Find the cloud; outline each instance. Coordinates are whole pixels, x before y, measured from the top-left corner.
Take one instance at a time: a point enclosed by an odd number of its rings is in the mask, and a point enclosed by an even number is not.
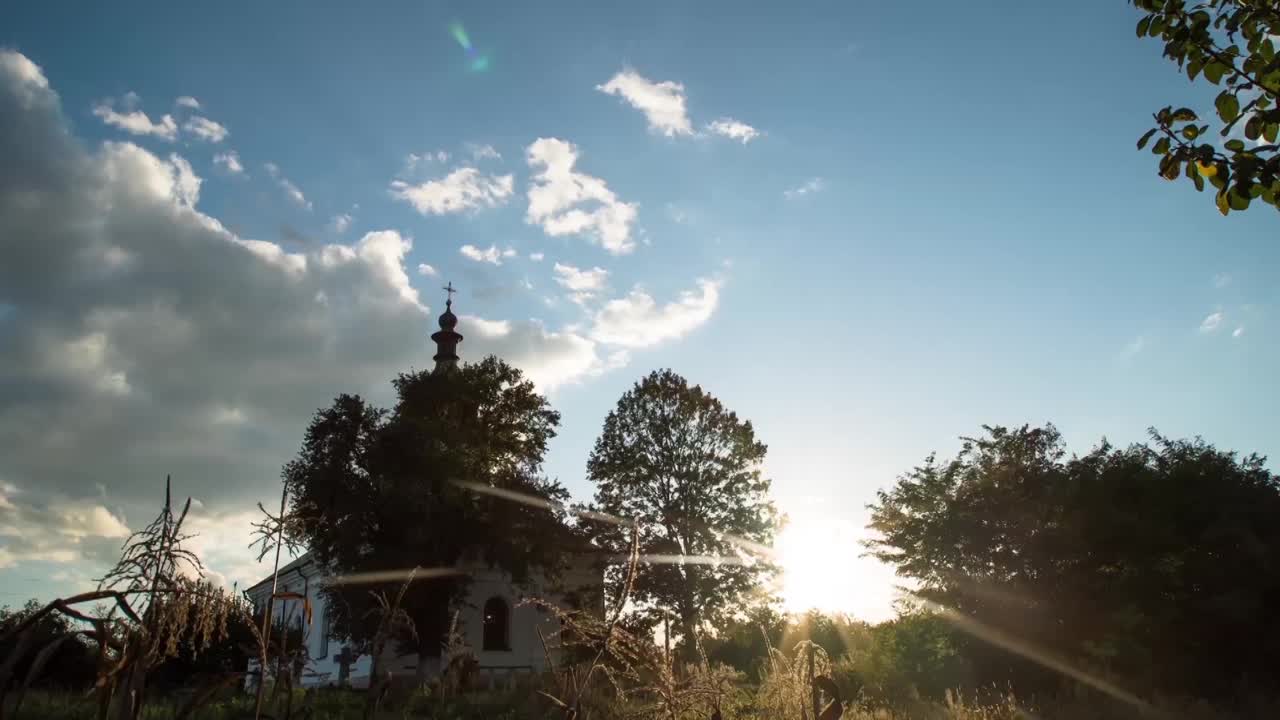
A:
[[[172,116],[167,114],[163,115],[158,122],[153,122],[143,111],[135,109],[120,112],[114,109],[114,101],[109,99],[95,105],[91,111],[105,123],[134,135],[157,137],[172,142],[177,138],[178,127]],[[136,94],[131,94],[132,102],[136,102]],[[131,102],[130,96],[126,96],[125,103]]]
[[[589,296],[605,288],[609,271],[598,267],[587,270],[582,270],[573,266],[556,262],[553,268],[556,282],[566,289],[576,293],[580,293]]]
[[[607,82],[596,89],[607,94],[619,97],[645,115],[649,128],[668,137],[679,135],[693,135],[693,130],[687,112],[683,85],[672,81],[653,83],[629,68],[618,73]]]
[[[392,395],[388,380],[408,367],[430,364],[425,334],[429,316],[405,268],[412,240],[392,230],[367,233],[357,241],[291,252],[272,242],[239,236],[199,209],[201,180],[179,155],[159,156],[129,142],[107,142],[89,149],[72,134],[59,102],[38,67],[16,53],[0,51],[0,234],[0,376],[0,478],[24,492],[5,500],[27,514],[5,521],[9,527],[47,526],[47,537],[67,535],[63,523],[29,519],[69,517],[85,532],[76,551],[83,558],[89,543],[119,532],[95,506],[119,520],[152,517],[165,474],[173,474],[175,496],[199,489],[211,513],[252,506],[253,500],[277,494],[280,467],[296,453],[309,417],[341,392],[353,392],[386,404]],[[69,558],[67,547],[32,542],[17,548],[4,538],[9,563],[44,557]],[[110,489],[111,503],[83,500],[99,482]]]
[[[528,257],[531,261],[536,262],[540,262],[544,259],[545,255],[541,252],[531,252]]]
[[[721,283],[717,280],[704,278],[697,281],[698,289],[683,291],[677,299],[659,307],[650,294],[637,287],[626,297],[609,301],[594,316],[590,336],[600,342],[625,348],[642,348],[682,337],[708,321],[718,306]]]
[[[36,561],[59,564],[88,563],[102,568],[115,556],[123,541],[131,533],[122,518],[95,499],[82,498],[74,499],[59,494],[42,499],[32,497],[11,485],[0,485],[0,537],[3,541],[0,551],[0,570],[22,563]]]
[[[1243,336],[1245,330],[1245,326],[1238,326],[1232,333],[1232,337],[1237,339]]]
[[[620,201],[603,180],[573,170],[579,156],[577,147],[566,141],[554,138],[539,138],[528,147],[526,153],[528,165],[535,171],[529,189],[526,222],[540,225],[545,233],[552,236],[588,234],[608,252],[617,255],[631,252],[635,245],[630,232],[637,215],[637,205]]]
[[[1233,279],[1229,273],[1223,272],[1214,275],[1212,282],[1214,287],[1220,289],[1224,288],[1230,285]]]
[[[502,156],[492,145],[486,144],[478,144],[468,143],[466,147],[470,153],[473,159],[478,161],[487,159],[500,160]]]
[[[235,175],[240,175],[244,173],[244,168],[236,151],[229,151],[214,155],[213,159],[214,165],[220,167],[230,174]]]
[[[1224,313],[1218,311],[1210,314],[1204,318],[1199,327],[1199,331],[1203,333],[1211,333],[1217,330],[1224,320]]]
[[[299,187],[283,175],[279,167],[273,163],[269,162],[264,164],[264,168],[270,177],[276,180],[287,196],[298,205],[308,210],[312,210],[314,205],[307,199]]]
[[[825,184],[822,178],[814,177],[797,187],[783,191],[784,198],[793,199],[821,191],[825,188]]]
[[[460,254],[469,259],[478,262],[484,262],[496,265],[501,265],[503,259],[514,257],[518,253],[512,248],[508,248],[504,250],[500,250],[495,246],[491,246],[487,249],[483,250],[467,243],[460,248]]]
[[[223,141],[230,134],[226,127],[214,121],[202,116],[191,116],[183,126],[183,130],[206,142],[218,143]]]
[[[201,108],[201,105],[196,98],[189,96],[181,96],[176,99],[175,103],[177,106],[197,110]]]
[[[544,392],[551,392],[560,387],[598,375],[614,367],[600,358],[598,343],[570,330],[550,331],[539,321],[490,321],[478,317],[465,315],[460,318],[459,327],[463,329],[467,354],[476,357],[493,354],[503,358],[523,371]]]
[[[334,232],[340,234],[344,233],[350,228],[353,218],[350,214],[344,213],[335,215],[331,219],[329,225]]]
[[[416,185],[411,185],[401,180],[391,182],[391,193],[394,198],[409,202],[421,215],[440,215],[478,209],[484,207],[496,207],[506,203],[513,193],[514,185],[514,175],[483,175],[474,167],[463,167],[455,170],[443,178],[432,180]]]
[[[725,117],[712,122],[705,127],[709,132],[739,141],[744,145],[759,137],[761,133],[755,128],[743,122]]]
[[[1144,349],[1146,342],[1144,336],[1139,336],[1124,346],[1120,354],[1122,359],[1126,359],[1134,357]]]
[[[434,277],[438,276],[438,271],[432,266],[428,264],[422,263],[417,266],[417,271],[419,275],[429,277]]]

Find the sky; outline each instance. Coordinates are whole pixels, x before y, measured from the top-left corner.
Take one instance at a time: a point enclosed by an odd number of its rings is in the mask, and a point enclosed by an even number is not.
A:
[[[246,584],[264,572],[245,547],[256,501],[277,502],[280,466],[296,453],[310,415],[344,391],[389,404],[394,374],[431,365],[430,335],[452,281],[464,360],[495,352],[527,372],[563,416],[546,468],[583,501],[591,496],[585,462],[605,416],[626,388],[652,369],[671,367],[755,424],[779,505],[807,530],[828,564],[813,591],[870,620],[891,615],[893,572],[860,555],[867,502],[932,451],[946,456],[985,424],[1055,423],[1077,452],[1100,440],[1141,441],[1150,427],[1244,452],[1280,455],[1274,356],[1280,348],[1280,217],[1265,206],[1224,218],[1188,184],[1158,180],[1153,157],[1133,146],[1164,104],[1210,107],[1211,89],[1192,84],[1133,31],[1138,14],[1124,3],[1023,3],[804,2],[751,7],[725,3],[223,3],[217,15],[175,4],[25,5],[10,10],[0,31],[0,589],[0,605],[90,587],[127,535],[153,517],[168,473],[178,496],[193,496],[192,541],[218,582]]]

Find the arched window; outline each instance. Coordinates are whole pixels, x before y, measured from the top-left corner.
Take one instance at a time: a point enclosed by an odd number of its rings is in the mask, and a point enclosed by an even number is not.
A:
[[[509,638],[509,609],[507,603],[500,597],[495,596],[486,601],[483,608],[483,651],[510,651]]]

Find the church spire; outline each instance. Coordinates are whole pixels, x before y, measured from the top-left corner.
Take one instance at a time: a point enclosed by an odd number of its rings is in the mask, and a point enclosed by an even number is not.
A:
[[[439,318],[439,324],[440,330],[432,334],[431,338],[437,345],[437,351],[433,358],[436,363],[434,372],[442,372],[455,368],[459,359],[456,352],[458,343],[463,340],[463,336],[455,331],[457,323],[457,318],[452,312],[452,295],[456,292],[451,282],[444,287],[447,293],[446,310]]]

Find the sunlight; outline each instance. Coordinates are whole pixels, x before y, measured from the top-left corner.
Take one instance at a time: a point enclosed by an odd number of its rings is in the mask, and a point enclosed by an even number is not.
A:
[[[894,571],[871,558],[861,557],[864,551],[861,542],[866,535],[861,526],[829,512],[820,501],[786,508],[790,521],[778,536],[774,546],[780,568],[779,589],[785,609],[791,612],[802,612],[813,609],[828,613],[844,613],[869,622],[893,617],[892,605],[896,596]]]

